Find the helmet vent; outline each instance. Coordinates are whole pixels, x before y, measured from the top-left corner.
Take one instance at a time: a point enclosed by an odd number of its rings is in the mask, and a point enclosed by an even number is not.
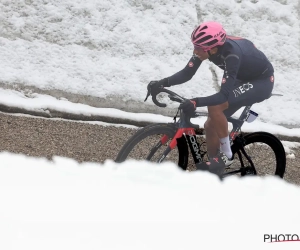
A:
[[[206,36],[196,41],[197,44],[201,44],[208,40],[212,38],[212,37],[213,36],[209,35],[207,36]]]
[[[205,33],[206,32],[201,32],[196,36],[193,38],[197,39],[204,35]]]
[[[215,39],[203,45],[206,46],[210,46],[216,44],[218,41],[219,40]]]
[[[205,26],[203,27],[198,31],[201,31],[208,28],[208,26]]]

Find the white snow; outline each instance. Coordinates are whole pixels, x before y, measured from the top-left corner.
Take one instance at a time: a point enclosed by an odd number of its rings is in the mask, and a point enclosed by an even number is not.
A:
[[[89,116],[98,115],[152,122],[170,122],[172,118],[147,112],[136,114],[106,107],[98,108],[42,94],[20,90],[30,86],[42,90],[56,90],[81,95],[106,98],[121,97],[118,102],[133,100],[139,103],[143,102],[148,82],[169,76],[184,68],[192,54],[190,35],[194,27],[202,21],[213,20],[221,22],[229,34],[246,37],[253,41],[269,58],[275,67],[275,93],[284,94],[253,106],[253,110],[260,114],[254,123],[244,123],[243,130],[248,132],[260,130],[290,136],[300,136],[299,95],[299,72],[300,62],[299,37],[300,31],[299,20],[300,6],[297,0],[232,0],[198,1],[160,0],[156,1],[136,0],[67,0],[63,1],[47,0],[0,0],[0,104],[36,111],[46,112],[50,109]],[[209,173],[180,171],[175,165],[167,162],[159,165],[133,161],[117,164],[108,159],[104,164],[86,163],[80,164],[71,159],[55,157],[53,161],[0,152],[0,249],[10,250],[61,249],[123,249],[299,249],[299,242],[264,243],[264,235],[299,234],[300,188],[275,177],[228,178],[223,183]],[[215,71],[220,82],[222,71],[205,61],[191,81],[171,89],[186,97],[205,96],[215,93],[211,69]],[[300,143],[282,142],[290,158],[298,157],[293,151]],[[192,121],[202,126],[206,118],[199,118]],[[147,105],[155,105],[149,100]]]

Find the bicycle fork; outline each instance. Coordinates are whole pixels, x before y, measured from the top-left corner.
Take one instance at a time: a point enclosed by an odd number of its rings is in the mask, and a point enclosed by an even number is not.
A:
[[[161,156],[158,161],[158,163],[161,163],[166,157],[170,152],[172,150],[176,147],[177,143],[177,139],[182,138],[180,137],[185,136],[186,139],[190,148],[195,164],[203,162],[202,161],[203,157],[200,150],[200,146],[197,140],[195,132],[193,128],[179,128],[166,149]],[[160,141],[153,150],[155,150],[154,152],[150,153],[151,157],[154,153],[156,151],[155,148],[159,147],[167,142],[168,136],[164,135],[161,139]]]

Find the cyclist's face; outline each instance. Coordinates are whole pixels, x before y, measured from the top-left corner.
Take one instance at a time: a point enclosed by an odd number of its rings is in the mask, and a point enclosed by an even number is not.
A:
[[[194,47],[194,51],[193,52],[201,61],[205,60],[209,58],[209,54],[202,49],[198,47]]]

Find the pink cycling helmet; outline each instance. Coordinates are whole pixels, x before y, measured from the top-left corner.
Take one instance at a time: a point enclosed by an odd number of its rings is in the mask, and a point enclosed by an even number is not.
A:
[[[205,52],[217,46],[222,45],[225,43],[226,37],[226,32],[223,28],[222,25],[216,22],[206,22],[201,24],[195,29],[194,30],[191,35],[191,40],[195,47],[199,47],[203,49]]]

